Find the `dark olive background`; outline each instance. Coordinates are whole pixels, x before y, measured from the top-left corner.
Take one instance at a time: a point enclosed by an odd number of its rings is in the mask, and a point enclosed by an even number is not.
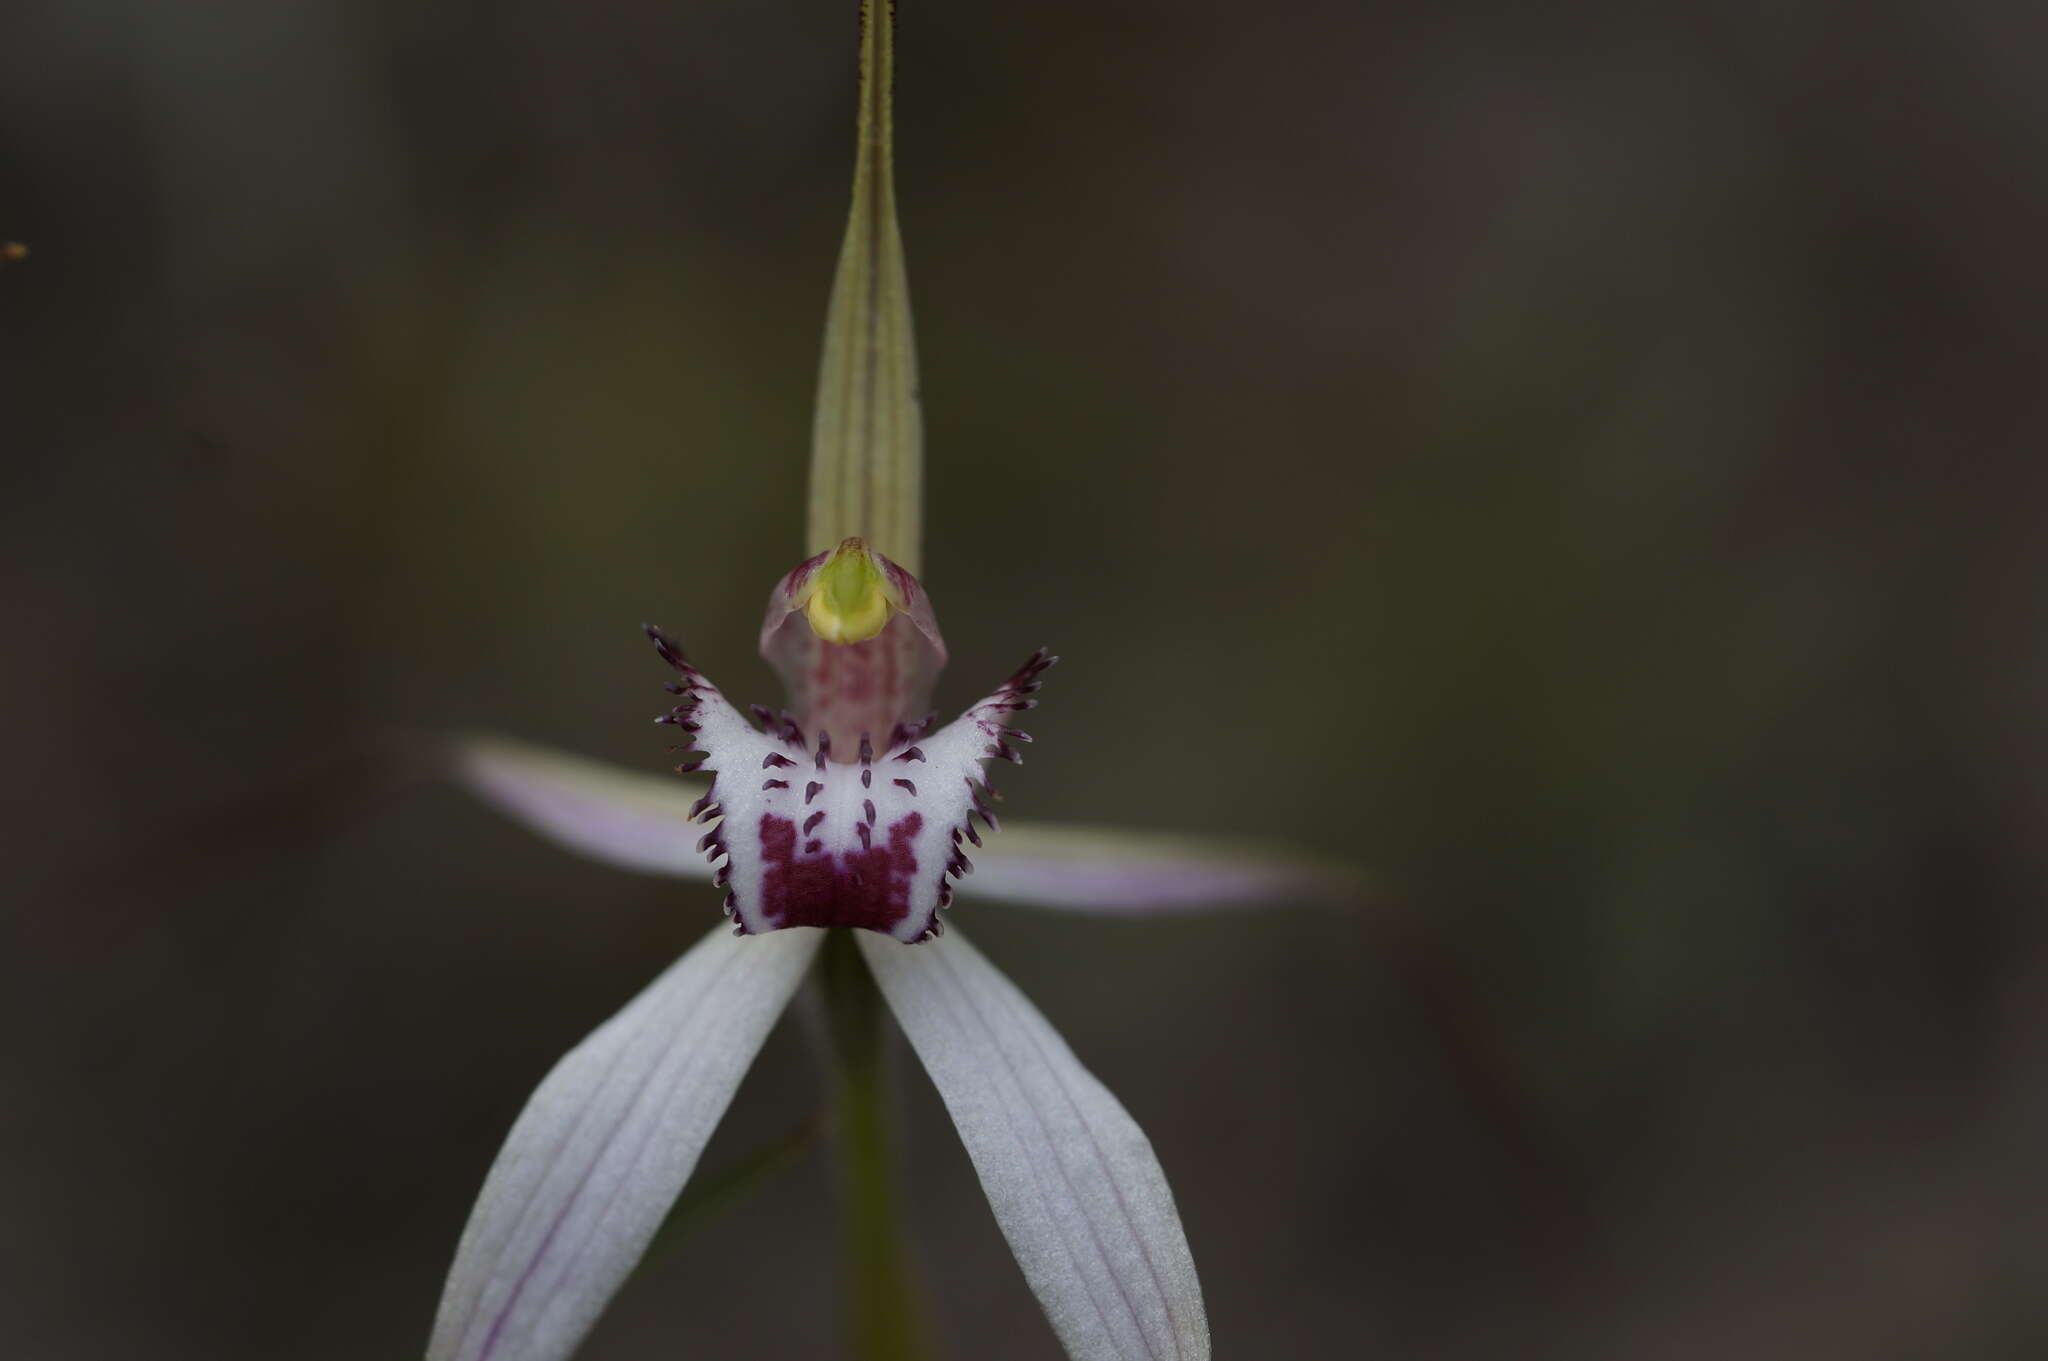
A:
[[[940,699],[962,704],[1041,642],[1064,654],[1007,806],[1018,816],[1283,836],[1367,865],[1377,892],[1360,910],[1104,922],[965,903],[955,919],[1021,984],[1151,1132],[1181,1202],[1223,1357],[1934,1358],[2038,1356],[2048,1345],[2044,875],[2044,228],[2048,228],[2048,19],[2030,3],[1240,5],[1061,1],[903,6],[899,171],[929,415],[929,583],[955,656]],[[489,728],[660,771],[658,667],[635,630],[662,621],[738,696],[774,697],[752,637],[766,586],[798,557],[816,341],[850,173],[851,2],[16,0],[0,23],[0,233],[33,253],[0,269],[8,885],[0,919],[0,1335],[24,1358],[416,1356],[462,1219],[500,1137],[545,1067],[718,917],[715,893],[581,863],[393,764],[438,730]],[[834,1344],[830,1190],[816,1157],[644,1269],[591,1339],[590,1357],[823,1357]],[[928,1083],[903,1065],[911,1213],[942,1335],[959,1358],[1056,1354]],[[814,1109],[818,1073],[796,1023],[772,1040],[703,1164],[726,1166]]]

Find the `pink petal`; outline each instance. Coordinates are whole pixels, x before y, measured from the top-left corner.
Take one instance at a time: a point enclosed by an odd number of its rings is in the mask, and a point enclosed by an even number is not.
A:
[[[514,739],[487,734],[459,738],[452,744],[451,777],[505,815],[580,855],[631,870],[707,880],[713,871],[693,846],[696,836],[689,824],[690,807],[709,788],[706,782],[668,774],[641,774]]]

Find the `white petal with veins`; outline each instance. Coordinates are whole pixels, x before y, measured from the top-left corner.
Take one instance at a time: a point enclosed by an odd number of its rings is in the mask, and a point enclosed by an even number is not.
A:
[[[822,938],[820,931],[791,931],[760,939],[736,939],[722,927],[689,951],[623,1009],[559,1062],[531,1097],[491,1169],[459,1243],[428,1348],[427,1361],[557,1361],[573,1351],[639,1258],[688,1177],[747,1069],[800,981]]]
[[[1211,1350],[1197,1273],[1163,1172],[1146,1137],[1111,1093],[1087,1070],[1023,994],[956,933],[916,950],[867,933],[856,937],[877,980],[956,1124],[1004,1234],[1068,1354],[1083,1361],[1205,1361]]]

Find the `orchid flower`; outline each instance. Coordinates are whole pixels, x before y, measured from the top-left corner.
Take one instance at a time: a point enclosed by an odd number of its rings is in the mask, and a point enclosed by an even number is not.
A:
[[[1210,1340],[1195,1268],[1165,1176],[1144,1133],[1024,996],[958,933],[945,932],[956,883],[997,825],[984,762],[1019,759],[1016,716],[1032,707],[1051,657],[1041,650],[957,719],[942,726],[924,708],[947,656],[934,609],[919,578],[922,454],[910,319],[891,180],[892,12],[864,0],[854,201],[828,313],[811,468],[810,555],[772,588],[759,646],[787,686],[789,709],[742,714],[665,634],[649,629],[678,702],[656,720],[688,734],[691,753],[678,772],[714,776],[664,783],[497,738],[460,743],[454,776],[488,802],[569,848],[626,868],[714,881],[732,922],[702,940],[553,1068],[512,1128],[463,1231],[427,1350],[430,1361],[549,1361],[570,1355],[648,1246],[770,1030],[826,944],[862,962],[931,1077],[962,1138],[1000,1227],[1066,1351],[1075,1358],[1207,1358]],[[1172,837],[1038,826],[1013,828],[991,846],[976,881],[994,898],[1069,909],[1139,912],[1324,895],[1345,888],[1346,873],[1283,854]]]

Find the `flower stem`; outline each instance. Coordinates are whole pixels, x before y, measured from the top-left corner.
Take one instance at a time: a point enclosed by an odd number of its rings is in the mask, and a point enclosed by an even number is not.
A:
[[[694,1177],[686,1186],[643,1253],[638,1270],[645,1270],[649,1264],[673,1250],[696,1227],[732,1206],[794,1166],[821,1136],[825,1121],[821,1113],[806,1120],[775,1141],[759,1147],[727,1167],[706,1176]]]
[[[897,1176],[893,1155],[893,1121],[887,1081],[887,1035],[884,1003],[848,929],[829,932],[819,970],[824,1002],[824,1046],[828,1057],[836,1152],[835,1171],[840,1210],[841,1284],[847,1356],[853,1361],[923,1361],[932,1355],[900,1221]]]

